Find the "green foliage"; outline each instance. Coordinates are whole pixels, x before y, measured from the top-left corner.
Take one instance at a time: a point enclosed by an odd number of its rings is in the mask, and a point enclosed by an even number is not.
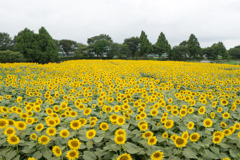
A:
[[[39,55],[40,53],[40,58],[38,62],[43,63],[54,62],[58,56],[58,50],[57,46],[55,42],[44,27],[42,27],[39,29],[38,40],[38,45],[40,50]]]
[[[139,53],[140,57],[148,55],[150,52],[151,54],[152,48],[152,46],[147,37],[147,36],[144,31],[142,31],[139,39],[140,43],[140,51]]]
[[[132,57],[133,58],[135,57],[137,52],[138,52],[139,48],[139,46],[140,42],[138,37],[130,37],[132,38],[128,38],[124,39],[124,41],[123,45],[125,45],[127,49],[128,49],[130,54]]]
[[[198,40],[194,34],[191,34],[188,41],[187,42],[187,46],[190,54],[190,58],[193,58],[202,57],[202,51],[199,43]]]
[[[32,31],[26,28],[23,31],[19,32],[15,40],[15,44],[14,49],[16,51],[18,51],[23,54],[25,58],[28,62],[31,62],[46,63],[55,61],[58,56],[58,51],[57,46],[55,42],[43,26],[39,30],[39,34],[36,34]]]
[[[9,63],[20,62],[24,62],[27,60],[25,60],[23,55],[21,53],[17,52],[15,52],[7,50],[8,51],[0,51],[0,63]]]
[[[107,54],[107,57],[110,58],[126,58],[129,53],[129,51],[126,45],[125,44],[113,43],[112,44],[110,50]]]
[[[19,32],[15,40],[15,42],[14,51],[18,51],[24,55],[25,59],[29,62],[38,62],[39,58],[40,58],[39,49],[37,43],[37,35],[32,31],[26,28],[23,31]]]
[[[188,54],[189,56],[189,51],[187,46],[180,45],[178,46],[173,47],[173,48],[170,54],[169,53],[169,58],[172,59],[176,59],[174,60],[179,59],[186,59],[187,57]]]
[[[234,58],[240,59],[240,46],[235,46],[237,47],[231,48],[229,49],[228,52],[231,57]]]
[[[76,50],[78,46],[77,42],[71,40],[63,39],[59,41],[59,46],[61,51],[62,50],[68,57],[70,51],[71,52],[72,52]]]
[[[166,38],[163,32],[161,32],[156,43],[153,47],[154,47],[154,53],[160,54],[159,55],[160,57],[163,53],[167,53],[169,54],[171,50],[171,47]]]
[[[217,56],[222,56],[223,60],[224,59],[228,58],[228,54],[226,49],[223,43],[221,42],[217,42],[219,43],[215,43],[210,47],[206,47],[208,48],[203,49],[203,54],[207,56],[208,59],[216,59],[219,57]]]
[[[86,45],[79,43],[77,48],[74,52],[74,57],[79,58],[87,58],[88,56],[87,52],[88,54],[88,49],[87,45]]]
[[[12,48],[12,41],[8,33],[0,32],[0,51],[9,50]]]
[[[87,42],[89,46],[89,50],[90,54],[96,54],[98,58],[99,57],[103,57],[103,54],[106,54],[107,55],[110,50],[111,45],[113,42],[110,36],[109,36],[105,34],[100,34],[100,35],[92,37],[87,40]]]

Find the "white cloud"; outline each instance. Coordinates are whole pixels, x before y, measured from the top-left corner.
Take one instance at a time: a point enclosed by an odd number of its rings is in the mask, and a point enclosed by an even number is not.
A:
[[[71,0],[20,0],[1,0],[0,5],[0,32],[6,32],[13,36],[26,27],[37,32],[40,27],[44,26],[55,39],[72,39],[86,44],[87,38],[103,33],[110,35],[116,42],[122,43],[124,39],[133,36],[139,36],[143,29],[146,33],[150,41],[155,43],[161,31],[164,33],[172,46],[177,45],[183,40],[187,40],[191,33],[196,35],[202,47],[210,46],[212,44],[222,40],[227,48],[233,47],[240,44],[240,24],[238,21],[240,18],[240,1],[238,0],[160,0]]]

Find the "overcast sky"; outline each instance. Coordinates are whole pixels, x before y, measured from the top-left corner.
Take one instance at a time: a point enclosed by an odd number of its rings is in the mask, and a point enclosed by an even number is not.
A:
[[[7,32],[12,37],[22,30],[26,27],[37,33],[40,27],[43,25],[54,39],[69,39],[86,44],[88,38],[101,34],[107,34],[111,36],[114,42],[122,43],[124,39],[134,36],[140,36],[141,30],[145,31],[151,43],[156,43],[158,37],[161,31],[165,34],[171,46],[177,45],[182,41],[188,39],[191,33],[195,34],[200,43],[201,47],[211,46],[214,42],[222,41],[225,45],[227,49],[240,44],[240,0],[0,0],[0,32]]]

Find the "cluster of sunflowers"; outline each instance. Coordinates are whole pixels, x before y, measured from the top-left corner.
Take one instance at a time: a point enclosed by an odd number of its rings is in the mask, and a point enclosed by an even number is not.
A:
[[[183,62],[104,60],[80,60],[76,61],[69,61],[58,64],[51,63],[43,65],[32,63],[0,64],[0,159],[27,159],[31,160],[38,159],[56,160],[60,159],[107,160],[144,160],[149,159],[153,160],[172,159],[240,159],[240,153],[240,115],[240,67],[236,65],[191,63]]]

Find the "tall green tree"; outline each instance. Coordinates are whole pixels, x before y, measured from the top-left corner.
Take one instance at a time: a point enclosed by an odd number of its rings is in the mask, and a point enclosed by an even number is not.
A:
[[[126,58],[129,52],[129,51],[126,45],[125,44],[113,43],[111,46],[111,48],[107,55],[108,58]]]
[[[71,40],[65,39],[63,39],[59,41],[59,45],[61,50],[62,50],[68,57],[70,52],[74,52],[77,48],[78,46],[77,42]]]
[[[37,35],[32,31],[27,28],[23,29],[25,30],[19,32],[15,39],[14,51],[18,51],[23,54],[26,60],[26,61],[31,62],[38,62],[38,59],[39,61],[41,55],[39,53],[38,39],[38,35]]]
[[[50,35],[44,27],[41,27],[39,30],[38,38],[37,41],[39,48],[40,59],[39,60],[40,63],[54,62],[55,60],[58,56],[58,48],[55,42],[55,41]]]
[[[107,55],[110,50],[111,46],[113,42],[110,36],[105,34],[100,34],[100,35],[89,38],[88,38],[87,42],[89,46],[89,50],[90,54],[96,54],[98,58],[99,56],[100,58],[106,55]]]
[[[0,51],[11,50],[12,48],[12,40],[9,34],[8,33],[0,32]]]
[[[151,44],[148,39],[147,36],[144,31],[142,31],[139,39],[140,45],[140,51],[139,53],[141,57],[143,56],[147,56],[150,52],[151,54],[152,49],[153,49]]]
[[[155,45],[154,46],[155,53],[159,54],[160,57],[163,53],[165,53],[169,54],[171,50],[171,47],[166,38],[163,32],[161,32]]]
[[[194,34],[191,34],[187,42],[188,49],[190,54],[190,58],[193,58],[202,57],[202,51],[199,43],[198,40]]]
[[[35,62],[42,63],[53,62],[58,56],[58,50],[55,42],[44,27],[41,27],[38,34],[36,34],[32,31],[26,28],[23,31],[19,32],[15,39],[15,43],[14,48],[15,51],[18,51],[23,54],[25,59],[29,62]]]
[[[177,60],[186,59],[186,58],[189,53],[188,47],[183,45],[178,45],[180,46],[174,46],[169,55],[169,58],[172,59]]]
[[[232,58],[240,59],[240,46],[235,46],[234,48],[230,48],[228,51],[230,57],[231,55],[231,59]]]
[[[89,58],[88,51],[88,46],[84,44],[80,43],[79,43],[77,48],[74,52],[74,57],[79,58]]]
[[[228,53],[223,43],[224,42],[218,42],[217,45],[217,51],[220,56],[222,56],[223,60],[224,59],[228,58]]]
[[[203,50],[203,54],[207,56],[208,59],[216,59],[219,57],[217,56],[222,56],[223,59],[228,58],[228,53],[223,43],[221,42],[217,42],[219,43],[215,43],[210,47],[208,47]]]
[[[124,41],[123,45],[125,45],[129,51],[130,53],[129,55],[133,58],[135,57],[139,49],[140,42],[138,37],[132,37],[124,39]]]

